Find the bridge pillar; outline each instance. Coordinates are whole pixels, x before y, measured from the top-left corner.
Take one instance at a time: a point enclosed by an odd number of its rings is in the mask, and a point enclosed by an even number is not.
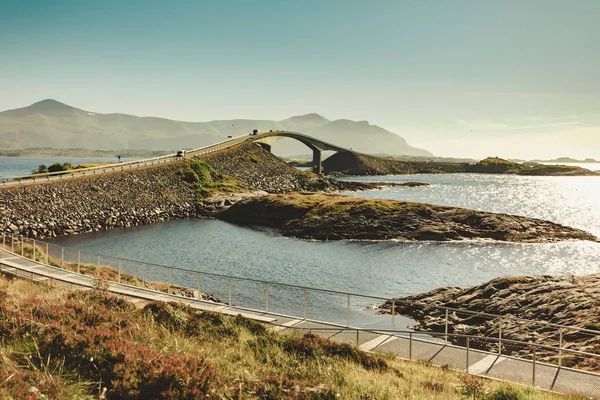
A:
[[[320,174],[322,173],[321,156],[321,150],[317,149],[313,149],[313,158],[312,169],[313,173]]]

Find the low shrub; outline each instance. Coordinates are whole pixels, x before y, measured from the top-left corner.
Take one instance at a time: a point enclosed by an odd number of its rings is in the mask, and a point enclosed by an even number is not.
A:
[[[172,331],[182,330],[187,325],[190,320],[191,308],[188,306],[181,303],[172,302],[168,303],[154,301],[146,305],[143,310],[151,315],[154,321],[155,322]]]
[[[346,343],[338,343],[330,341],[310,333],[304,335],[301,339],[293,338],[289,338],[285,341],[283,346],[285,351],[299,355],[305,358],[318,358],[322,356],[333,357],[337,357],[360,364],[364,368],[369,370],[386,371],[388,368],[386,361],[382,359],[360,350]]]

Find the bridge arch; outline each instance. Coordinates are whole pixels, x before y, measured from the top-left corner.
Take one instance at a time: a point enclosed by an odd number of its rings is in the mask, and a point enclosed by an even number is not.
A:
[[[292,138],[302,143],[311,149],[313,153],[312,172],[319,174],[323,173],[321,164],[322,158],[322,151],[351,152],[351,150],[331,144],[304,134],[296,132],[277,130],[278,131],[259,132],[252,135],[250,140],[269,151],[271,150],[271,145],[277,141],[284,138]]]

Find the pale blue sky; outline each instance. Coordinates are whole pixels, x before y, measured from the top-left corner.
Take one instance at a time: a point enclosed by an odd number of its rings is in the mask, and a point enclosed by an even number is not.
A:
[[[21,107],[45,98],[53,98],[74,106],[96,112],[119,112],[195,121],[241,118],[281,119],[314,111],[331,119],[367,120],[399,134],[414,145],[423,147],[438,155],[461,156],[551,157],[565,155],[600,158],[600,1],[594,0],[371,0],[276,0],[170,1],[0,0],[0,110]]]

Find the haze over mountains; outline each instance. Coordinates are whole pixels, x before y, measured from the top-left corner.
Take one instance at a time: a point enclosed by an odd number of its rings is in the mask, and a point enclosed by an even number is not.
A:
[[[363,152],[396,155],[431,156],[430,152],[409,146],[403,138],[378,126],[371,125],[366,121],[354,121],[343,119],[332,121],[317,114],[309,114],[280,121],[239,119],[204,122],[185,122],[153,117],[141,117],[124,114],[101,114],[72,107],[57,101],[48,99],[23,108],[0,112],[0,137],[1,147],[6,150],[46,147],[63,149],[76,148],[107,150],[139,149],[156,150],[171,150],[196,148],[222,141],[229,135],[238,135],[248,133],[254,129],[265,130],[287,130],[301,132],[331,143]],[[283,139],[273,147],[276,154],[283,156],[311,153],[307,147],[291,139]]]

